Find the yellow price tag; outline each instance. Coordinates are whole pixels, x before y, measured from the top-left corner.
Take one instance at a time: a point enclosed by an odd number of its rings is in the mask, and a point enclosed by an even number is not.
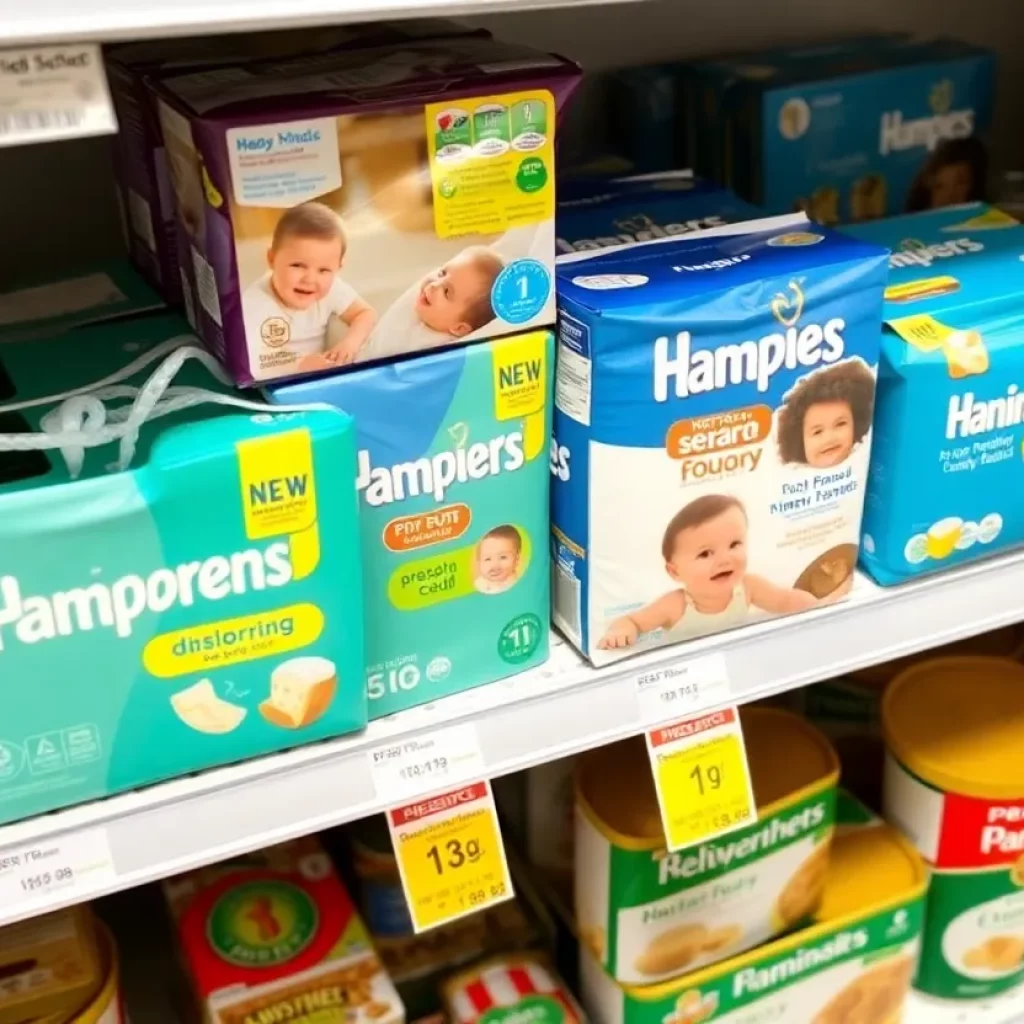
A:
[[[744,742],[737,709],[733,707],[691,717],[648,731],[646,737],[668,850],[674,851],[738,829],[754,822],[757,816]]]
[[[389,811],[388,820],[400,874],[414,929],[418,933],[438,926],[511,898],[513,891],[490,784],[484,781]]]

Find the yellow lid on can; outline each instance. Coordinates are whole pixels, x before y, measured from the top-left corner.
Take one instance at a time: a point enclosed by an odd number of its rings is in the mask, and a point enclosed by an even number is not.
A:
[[[834,785],[838,779],[839,765],[837,755],[825,736],[804,719],[788,711],[761,707],[742,707],[740,715],[755,800],[759,813],[780,802],[793,800],[809,788],[827,782]],[[611,833],[619,846],[643,848],[663,845],[665,840],[650,764],[643,737],[636,737],[592,751],[580,758],[577,780],[577,794],[584,807]]]
[[[939,658],[917,664],[901,673],[884,694],[882,709],[883,729],[887,748],[910,772],[943,791],[986,799],[1017,799],[1024,796],[1024,667],[1008,659],[980,656]]]

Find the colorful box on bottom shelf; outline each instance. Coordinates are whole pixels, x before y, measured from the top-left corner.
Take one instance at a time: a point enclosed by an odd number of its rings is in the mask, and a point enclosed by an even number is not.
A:
[[[168,880],[163,886],[177,929],[179,947],[204,1024],[266,1024],[288,1021],[316,1024],[403,1024],[404,1008],[371,943],[368,934],[330,860],[315,837],[306,837]]]
[[[1024,470],[1024,309],[1024,286],[1019,273],[1024,253],[1024,227],[997,209],[976,204],[849,228],[859,237],[891,248],[875,427],[876,441],[865,507],[862,564],[884,586],[990,555],[1024,543],[1024,502],[1020,501]]]
[[[546,538],[549,524],[549,454],[553,337],[546,330],[274,389],[271,398],[280,403],[323,402],[348,412],[356,421],[366,629],[366,683],[374,718],[508,676],[544,662],[548,655],[550,577]]]
[[[597,666],[639,651],[716,633],[770,616],[802,611],[844,597],[853,578],[867,475],[887,252],[822,228],[797,215],[737,224],[727,233],[642,243],[597,253],[559,257],[559,340],[554,423],[552,530],[555,623]]]
[[[10,383],[7,404],[0,404],[0,676],[10,684],[0,688],[0,821],[13,820],[175,776],[354,731],[366,722],[353,422],[331,410],[255,414],[208,403],[171,412],[182,391],[170,390],[141,425],[130,468],[114,471],[129,424],[119,418],[148,381],[152,390],[184,324],[175,317],[158,317],[82,329],[59,338],[4,345],[0,351],[0,378]],[[184,397],[216,398],[229,393],[203,365],[191,360],[167,383],[195,388]],[[81,387],[113,374],[123,375],[118,402],[103,390],[58,402],[43,397]],[[65,435],[62,448],[20,451],[2,449],[41,430]],[[8,404],[44,399],[28,409]],[[91,436],[110,441],[90,448]],[[187,334],[198,355],[211,359]]]
[[[584,1008],[598,1024],[743,1024],[754,1021],[776,1021],[793,1024],[898,1024],[918,957],[928,873],[921,858],[907,841],[847,797],[840,800],[838,826],[821,905],[810,926],[713,966],[649,987],[617,986],[581,943],[581,980]]]

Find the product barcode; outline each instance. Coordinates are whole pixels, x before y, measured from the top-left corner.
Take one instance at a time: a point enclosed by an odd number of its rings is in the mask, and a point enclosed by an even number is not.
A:
[[[0,115],[0,136],[16,132],[52,131],[58,129],[74,128],[82,124],[85,119],[85,110],[74,108],[63,109],[16,111]]]
[[[579,641],[581,634],[580,614],[581,594],[581,585],[578,579],[559,565],[557,561],[552,564],[553,616],[557,625],[573,639]]]

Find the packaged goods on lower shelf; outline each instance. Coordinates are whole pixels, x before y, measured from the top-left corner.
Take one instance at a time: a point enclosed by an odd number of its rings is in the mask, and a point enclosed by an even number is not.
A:
[[[34,277],[0,293],[0,341],[5,342],[32,337],[44,337],[75,328],[158,309],[164,305],[163,301],[124,260],[84,265],[60,276]],[[0,402],[10,399],[8,388],[0,378]]]
[[[1006,992],[1024,982],[1024,759],[1021,754],[1024,731],[1024,667],[1008,659],[978,657],[947,657],[923,662],[906,670],[893,681],[883,698],[882,717],[888,754],[885,771],[884,810],[886,818],[905,833],[927,861],[931,870],[922,956],[915,984],[922,992],[944,999],[976,1000]]]
[[[443,39],[421,39],[162,79],[155,85],[181,230],[198,296],[198,331],[240,385],[302,376],[552,325],[555,318],[554,280],[555,141],[558,110],[577,84],[580,69],[567,59],[475,34]]]
[[[0,565],[0,673],[23,683],[0,688],[0,821],[6,821],[358,729],[366,722],[353,420],[333,410],[252,414],[218,404],[233,395],[205,364],[212,361],[175,317],[158,317],[85,328],[59,338],[3,345],[0,360],[10,396],[0,412]],[[16,450],[46,436],[50,449]]]
[[[744,708],[741,717],[758,817],[755,824],[675,852],[666,851],[663,829],[645,746],[639,737],[580,757],[577,786],[576,883],[575,906],[580,938],[608,973],[625,984],[651,984],[739,953],[812,920],[821,899],[833,831],[838,762],[826,739],[803,719],[782,710]]]
[[[29,919],[0,929],[0,1024],[23,1024],[41,1018],[65,1021],[94,997],[104,984],[104,965],[109,956],[101,947],[101,941],[92,911],[83,905]]]
[[[670,171],[662,173],[610,178],[583,178],[560,183],[556,216],[557,250],[559,254],[592,251],[616,246],[681,236],[692,232],[756,218],[762,215],[757,208],[741,200],[728,190],[696,178],[688,171]]]
[[[842,766],[843,786],[875,809],[880,808],[884,753],[881,723],[881,700],[886,687],[900,672],[913,665],[936,657],[963,654],[976,654],[1017,658],[1024,652],[1024,631],[1017,625],[985,633],[913,655],[878,664],[848,675],[816,684],[799,693],[799,702],[804,712],[829,738],[835,746]]]
[[[178,944],[204,1024],[248,1024],[255,1021],[289,1021],[322,1024],[402,1024],[405,1018],[402,1004],[374,949],[365,928],[326,853],[315,838],[306,837],[165,881],[165,893],[175,922]]]
[[[525,952],[498,956],[484,961],[450,978],[442,987],[447,1018],[454,1024],[515,1024],[526,1021],[542,1021],[546,1024],[585,1024],[585,1019],[573,995],[553,970],[545,957],[537,953]]]
[[[356,421],[366,630],[366,684],[373,718],[487,683],[542,663],[548,657],[550,576],[548,556],[552,334],[541,331],[273,389],[272,400],[287,403],[324,402],[350,413]]]
[[[886,252],[820,227],[797,215],[734,225],[735,233],[643,243],[604,252],[563,256],[558,261],[560,319],[554,415],[552,533],[555,623],[598,666],[630,654],[837,601],[850,590],[867,477]]]
[[[884,586],[974,560],[1024,542],[1024,504],[1019,500],[1024,432],[1024,317],[1021,311],[1022,288],[1018,272],[1024,252],[1024,226],[994,208],[975,204],[848,229],[860,237],[892,248],[886,298],[872,465],[864,513],[863,566]]]
[[[581,943],[581,981],[584,1009],[599,1024],[745,1024],[752,1021],[779,1021],[788,1024],[898,1024],[919,952],[927,874],[924,863],[907,840],[843,795],[839,801],[838,828],[824,882],[820,906],[803,929],[721,962],[656,985],[641,987],[616,985]]]

